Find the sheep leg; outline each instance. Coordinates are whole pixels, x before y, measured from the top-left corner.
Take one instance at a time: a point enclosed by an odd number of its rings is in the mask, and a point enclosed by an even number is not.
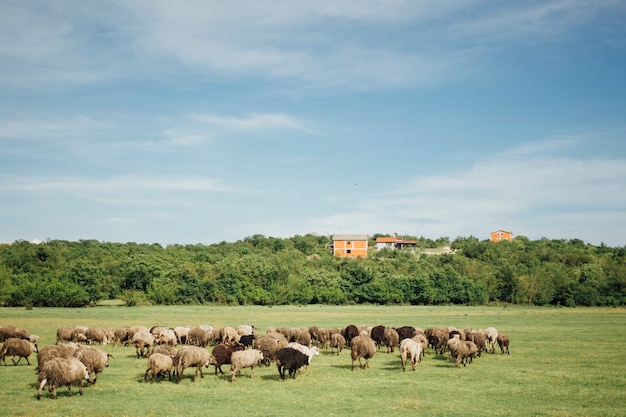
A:
[[[37,396],[37,400],[40,400],[42,391],[45,386],[47,382],[47,380],[45,377],[40,383]]]

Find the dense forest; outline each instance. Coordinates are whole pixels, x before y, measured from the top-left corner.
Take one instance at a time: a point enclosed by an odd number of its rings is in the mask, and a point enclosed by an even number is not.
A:
[[[570,306],[614,306],[626,304],[626,247],[593,246],[580,240],[531,240],[522,236],[496,243],[471,237],[458,238],[451,243],[447,237],[434,240],[420,238],[418,247],[423,248],[451,245],[455,254],[429,255],[420,252],[370,249],[369,257],[362,259],[341,259],[332,256],[330,236],[311,235],[277,238],[255,235],[233,243],[162,246],[158,244],[113,243],[90,240],[71,241],[53,240],[38,244],[20,241],[0,247],[0,305],[77,307],[91,305],[105,299],[122,299],[127,305],[170,304],[277,305],[282,304],[408,304],[421,305],[505,303]],[[375,234],[369,245],[374,247]]]

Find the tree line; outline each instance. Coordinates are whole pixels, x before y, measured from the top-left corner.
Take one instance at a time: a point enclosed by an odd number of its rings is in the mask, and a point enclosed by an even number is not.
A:
[[[102,242],[94,240],[65,241],[52,240],[39,244],[20,241],[0,247],[0,306],[87,307],[106,299],[121,299],[128,305],[214,304],[231,305],[332,304],[406,304],[421,305],[510,303],[517,304],[575,306],[617,306],[626,304],[626,247],[595,246],[578,239],[549,239],[531,240],[521,235],[510,241],[493,242],[470,237],[432,240],[420,237],[418,247],[438,247],[447,242],[455,250],[455,254],[429,255],[417,251],[379,250],[371,249],[367,258],[357,259],[336,258],[331,254],[331,237],[308,234],[284,239],[255,235],[236,242],[222,242],[210,245],[172,245]],[[369,246],[374,247],[375,234]]]

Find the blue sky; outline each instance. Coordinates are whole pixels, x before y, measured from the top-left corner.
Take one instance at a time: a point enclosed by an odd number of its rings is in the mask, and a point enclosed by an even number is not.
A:
[[[469,1],[339,1],[180,1],[130,0],[101,2],[1,0],[0,25],[0,241],[60,239],[172,244],[231,242],[256,234],[286,238],[297,234],[374,233],[418,234],[429,238],[471,236],[486,239],[491,231],[502,229],[533,239],[582,239],[591,244],[626,245],[626,24],[626,2],[605,0]]]

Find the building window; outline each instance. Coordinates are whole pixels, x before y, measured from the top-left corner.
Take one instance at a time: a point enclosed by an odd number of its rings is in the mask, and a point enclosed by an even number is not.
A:
[[[351,254],[351,249],[347,249],[347,254]]]

